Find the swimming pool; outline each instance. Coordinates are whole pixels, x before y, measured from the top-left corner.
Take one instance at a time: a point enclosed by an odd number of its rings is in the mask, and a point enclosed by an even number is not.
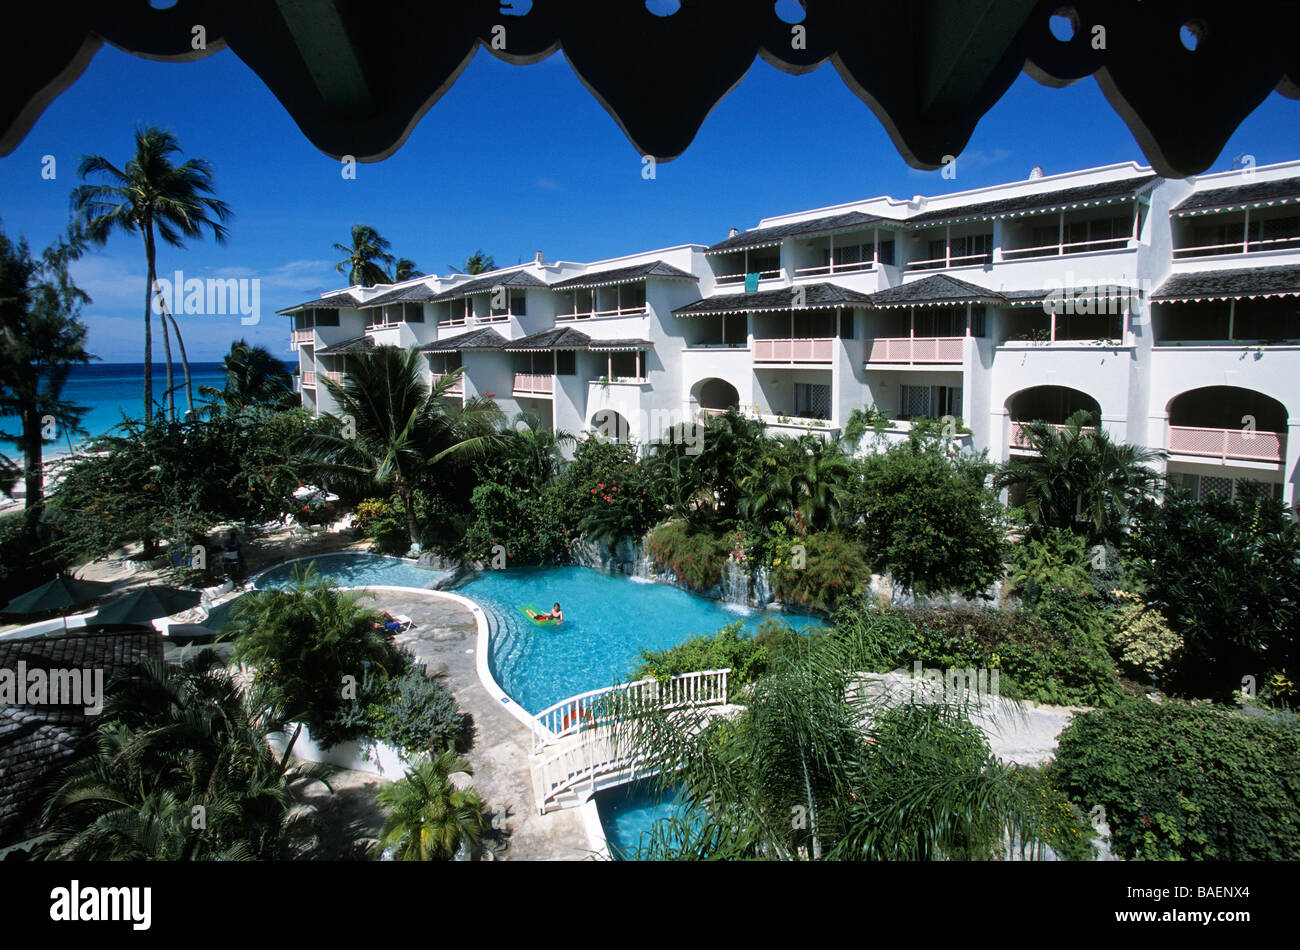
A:
[[[491,621],[489,668],[498,685],[525,710],[535,713],[570,696],[627,680],[643,649],[664,649],[684,641],[693,634],[707,633],[740,619],[752,633],[765,616],[777,619],[801,630],[820,624],[816,617],[742,608],[701,597],[666,585],[646,583],[584,567],[555,568],[522,568],[478,573],[455,590],[481,605]],[[519,612],[518,606],[531,603],[547,608],[559,601],[566,619],[557,626],[536,626]]]
[[[447,577],[450,572],[423,567],[410,560],[366,552],[349,552],[318,555],[283,563],[254,577],[254,586],[258,589],[285,589],[292,585],[294,573],[299,566],[314,563],[317,572],[330,579],[335,586],[344,587],[379,586],[400,586],[427,589]]]
[[[675,786],[661,793],[650,782],[638,781],[597,792],[594,799],[610,856],[615,860],[636,860],[639,848],[645,845],[655,823],[664,818],[671,817],[683,804],[685,800],[680,789]]]

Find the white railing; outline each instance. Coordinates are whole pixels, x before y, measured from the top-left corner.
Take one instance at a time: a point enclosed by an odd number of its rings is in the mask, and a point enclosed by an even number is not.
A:
[[[1124,248],[1128,246],[1131,240],[1130,235],[1120,238],[1088,240],[1075,242],[1060,242],[1035,247],[1023,248],[1003,249],[1002,254],[1003,260],[1057,256],[1078,253],[1085,253]]]
[[[598,310],[557,314],[555,318],[556,322],[617,317],[624,316],[642,316],[648,313],[647,307],[643,305],[639,307],[622,309],[604,310]]]
[[[301,386],[314,388],[316,385],[316,373],[313,371],[303,371],[301,375]]]
[[[896,338],[873,338],[866,341],[866,363],[961,363],[963,356],[962,350],[964,337],[900,337]]]
[[[533,768],[538,811],[544,815],[550,806],[559,804],[563,795],[585,784],[590,784],[593,791],[600,780],[616,777],[621,781],[635,773],[644,760],[642,756],[632,755],[607,727],[589,732],[573,745],[556,751],[536,762]]]
[[[1224,244],[1181,247],[1173,248],[1173,256],[1211,256],[1219,254],[1248,253],[1271,250],[1293,248],[1300,248],[1300,235],[1270,239],[1245,239]]]
[[[1029,440],[1025,433],[1028,424],[1014,421],[1011,424],[1010,447],[1027,451],[1037,451]],[[1059,434],[1069,428],[1063,424],[1049,424],[1047,428]],[[1085,426],[1081,428],[1081,433],[1094,433],[1098,430],[1092,426]]]
[[[513,389],[517,393],[543,395],[553,395],[553,377],[549,375],[514,373]]]
[[[831,275],[841,273],[868,271],[874,269],[877,262],[873,260],[852,263],[832,264],[810,267],[796,268],[794,273],[798,276]]]
[[[446,390],[447,394],[459,395],[463,395],[463,376]],[[436,386],[441,379],[450,374],[444,373],[434,373],[432,376],[432,383]]]
[[[812,362],[827,363],[832,362],[834,349],[835,338],[804,338],[802,339],[755,339],[754,344],[754,362]]]
[[[1224,463],[1229,459],[1280,463],[1284,461],[1286,436],[1282,433],[1254,430],[1177,426],[1169,425],[1169,453],[1215,458]]]
[[[726,705],[730,668],[679,674],[662,683],[650,678],[590,691],[567,698],[533,715],[533,752],[537,751],[567,736],[593,729],[610,721],[603,699],[616,693],[629,697],[632,703],[655,703],[661,708],[707,705]]]
[[[992,261],[992,251],[973,254],[909,262],[905,265],[908,270],[939,269],[946,267],[958,267],[967,264],[988,263]]]
[[[783,270],[779,269],[774,270],[754,271],[746,273],[719,275],[715,276],[715,283],[720,284],[743,283],[746,278],[751,274],[756,273],[760,281],[765,280],[782,278]]]

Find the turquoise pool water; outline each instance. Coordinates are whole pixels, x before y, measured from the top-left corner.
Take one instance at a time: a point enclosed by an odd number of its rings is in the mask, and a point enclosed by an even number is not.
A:
[[[644,845],[655,823],[661,819],[671,817],[684,801],[680,789],[672,788],[665,793],[658,792],[652,784],[644,782],[633,782],[596,793],[594,798],[611,857],[616,860],[636,860],[639,847]]]
[[[740,618],[752,632],[764,617],[773,617],[802,630],[819,624],[815,617],[739,608],[660,584],[637,582],[630,578],[581,567],[561,567],[482,572],[461,585],[456,591],[482,605],[492,624],[489,658],[491,673],[503,690],[525,709],[534,713],[570,696],[626,680],[643,649],[663,649],[681,642],[693,634],[709,633]],[[565,613],[563,625],[538,627],[518,612],[518,605],[534,603],[545,609],[558,601]]]
[[[283,589],[291,586],[295,570],[302,565],[313,563],[318,573],[331,579],[335,586],[351,587],[383,585],[427,588],[446,577],[448,572],[422,567],[411,561],[400,558],[363,552],[326,554],[276,566],[255,578],[254,586],[259,589]]]

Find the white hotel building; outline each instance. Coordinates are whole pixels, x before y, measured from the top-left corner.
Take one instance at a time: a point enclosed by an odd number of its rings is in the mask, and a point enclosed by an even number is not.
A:
[[[422,350],[430,377],[463,366],[462,396],[491,395],[507,413],[528,409],[557,430],[619,432],[640,443],[658,437],[665,426],[737,404],[779,432],[837,434],[855,408],[876,407],[890,418],[886,438],[903,438],[913,418],[959,416],[970,431],[962,441],[998,461],[1027,450],[1019,445],[1019,423],[1036,418],[1059,424],[1078,408],[1092,409],[1115,438],[1162,450],[1170,477],[1197,492],[1230,491],[1240,478],[1262,480],[1296,505],[1300,439],[1300,161],[1182,180],[1163,179],[1135,163],[1107,166],[931,197],[877,198],[774,217],[712,245],[685,245],[589,263],[534,261],[478,276],[421,277],[398,285],[340,290],[289,309],[302,403],[320,412],[335,409],[321,378],[341,379],[350,353],[385,343]]]

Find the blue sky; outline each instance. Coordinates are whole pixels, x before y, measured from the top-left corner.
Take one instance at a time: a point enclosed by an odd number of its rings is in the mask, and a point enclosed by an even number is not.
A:
[[[124,164],[136,124],[160,124],[177,134],[187,156],[205,156],[215,165],[218,193],[236,212],[227,246],[205,240],[159,253],[161,275],[258,277],[262,282],[261,323],[244,328],[237,317],[180,317],[192,360],[216,359],[241,335],[288,357],[286,322],[273,311],[343,284],[332,242],[346,242],[352,223],[371,224],[426,273],[444,273],[480,246],[503,266],[543,251],[548,260],[590,260],[688,242],[710,243],[763,217],[883,194],[933,194],[1024,178],[1036,163],[1050,172],[1143,158],[1131,134],[1089,78],[1064,89],[1049,89],[1023,75],[981,123],[958,164],[956,182],[906,166],[871,110],[846,88],[829,64],[805,76],[788,76],[758,59],[740,85],[717,106],[684,156],[659,166],[655,180],[642,179],[640,156],[598,102],[582,87],[560,54],[527,68],[507,65],[481,49],[457,83],[423,118],[404,145],[385,162],[358,166],[356,180],[343,180],[339,164],[311,146],[260,79],[226,50],[195,63],[170,64],[144,60],[105,46],[79,80],[47,109],[18,150],[0,160],[0,220],[9,235],[22,234],[39,250],[63,229],[79,156],[95,152]],[[86,311],[91,350],[107,361],[139,361],[142,353],[143,255],[137,238],[118,236],[79,263],[74,276],[95,301]],[[1237,131],[1213,170],[1229,169],[1233,155],[1249,153],[1261,164],[1300,157],[1300,105],[1274,93]],[[41,179],[43,156],[56,157],[57,178]]]

